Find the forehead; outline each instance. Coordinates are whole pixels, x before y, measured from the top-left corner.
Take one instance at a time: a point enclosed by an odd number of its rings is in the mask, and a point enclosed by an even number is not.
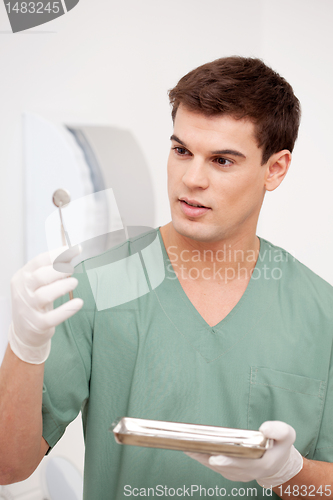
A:
[[[174,126],[174,134],[185,143],[188,147],[192,147],[196,145],[206,147],[210,150],[215,150],[229,148],[244,150],[244,148],[255,151],[259,150],[255,134],[255,125],[250,119],[237,119],[229,115],[221,115],[209,116],[189,110],[180,104],[175,117]]]

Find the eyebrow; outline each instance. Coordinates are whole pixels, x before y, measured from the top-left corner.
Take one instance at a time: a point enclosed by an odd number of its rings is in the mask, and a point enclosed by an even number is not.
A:
[[[212,151],[211,154],[218,155],[230,155],[246,158],[246,156],[242,153],[236,150],[228,149],[223,149],[225,150],[220,150]],[[187,148],[186,144],[182,141],[175,135],[171,135],[170,140],[172,140],[177,142],[186,148]]]

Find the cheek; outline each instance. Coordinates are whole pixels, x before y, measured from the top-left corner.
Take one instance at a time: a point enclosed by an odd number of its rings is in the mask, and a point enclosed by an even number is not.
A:
[[[225,179],[223,183],[219,182],[220,187],[217,191],[217,196],[221,201],[224,199],[229,207],[234,207],[244,208],[253,206],[260,202],[264,193],[264,183],[260,176],[251,176],[247,175],[241,178],[237,175],[236,177],[231,176]],[[218,186],[217,180],[215,185]]]
[[[173,160],[169,158],[167,166],[167,170],[168,188],[170,188],[180,182],[182,178],[182,173],[180,167],[179,169],[179,165],[177,169],[177,166]]]
[[[168,195],[171,200],[171,196],[172,197],[175,190],[176,181],[175,176],[175,169],[173,168],[171,163],[169,159],[168,163],[167,168],[167,185]]]
[[[262,204],[265,192],[263,181],[258,177],[252,178],[249,182],[244,185],[242,189],[242,193],[240,195],[242,206],[244,211],[250,213],[253,211],[257,212],[261,205]]]
[[[171,153],[170,153],[168,158],[167,165],[167,173],[168,179],[171,179],[172,177],[172,173],[174,172],[173,163],[171,156]]]

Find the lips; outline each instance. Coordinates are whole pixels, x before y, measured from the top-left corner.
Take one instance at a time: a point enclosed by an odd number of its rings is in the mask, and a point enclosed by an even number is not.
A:
[[[191,199],[183,198],[181,198],[180,201],[182,201],[186,203],[186,204],[190,206],[194,206],[200,208],[210,208],[204,205],[199,201]]]
[[[202,205],[201,204],[198,200],[189,200],[185,198],[181,199],[179,199],[179,201],[182,213],[186,216],[193,220],[193,218],[198,218],[202,216],[206,213],[210,211],[211,209]],[[193,206],[194,204],[200,206]]]

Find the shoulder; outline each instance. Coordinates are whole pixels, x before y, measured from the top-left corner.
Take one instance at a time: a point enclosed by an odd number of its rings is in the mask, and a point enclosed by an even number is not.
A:
[[[291,291],[295,295],[302,297],[304,300],[308,299],[320,301],[321,306],[326,306],[333,314],[333,286],[314,272],[283,248],[279,247],[264,239],[260,238],[263,248],[263,252],[266,252],[266,258],[277,267],[281,268],[281,281],[280,286]]]

